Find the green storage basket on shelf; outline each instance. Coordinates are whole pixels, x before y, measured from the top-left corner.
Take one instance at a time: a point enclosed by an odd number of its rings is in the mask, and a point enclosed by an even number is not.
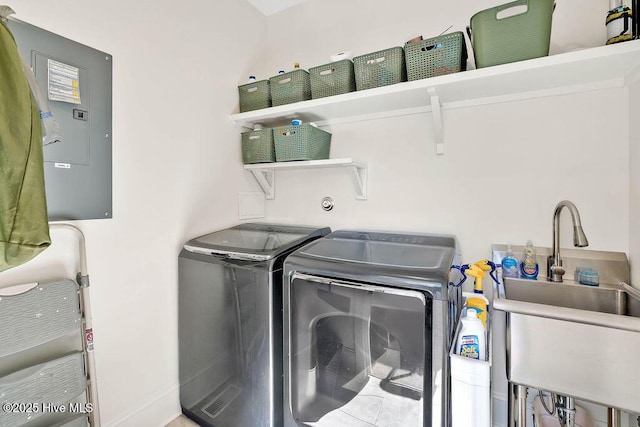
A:
[[[455,32],[428,39],[405,44],[404,50],[405,54],[408,80],[412,81],[437,76],[454,73],[466,70],[466,64],[468,56],[463,32]]]
[[[288,104],[311,99],[311,89],[309,73],[305,70],[297,69],[296,70],[274,76],[269,79],[270,83],[272,100],[272,105],[276,106]]]
[[[309,124],[303,124],[296,126],[287,126],[275,128],[274,133],[276,161],[280,162],[284,161],[303,160],[320,160],[329,158],[330,150],[331,134],[327,132]]]
[[[471,17],[470,25],[467,29],[472,45],[477,69],[485,67],[508,63],[545,56],[549,54],[552,18],[554,7],[554,0],[519,0],[478,12]]]
[[[348,59],[338,61],[311,68],[309,70],[312,98],[314,99],[331,96],[338,95],[355,91],[356,88],[353,62]]]
[[[238,86],[240,111],[241,113],[271,107],[271,97],[269,80],[262,80],[260,81],[252,82],[244,85]]]
[[[403,82],[407,80],[406,72],[404,51],[402,47],[395,47],[388,49],[379,51],[359,56],[353,59],[357,90],[364,90]]]
[[[241,133],[242,156],[244,164],[249,164],[271,162],[276,162],[275,149],[272,129],[268,128]]]

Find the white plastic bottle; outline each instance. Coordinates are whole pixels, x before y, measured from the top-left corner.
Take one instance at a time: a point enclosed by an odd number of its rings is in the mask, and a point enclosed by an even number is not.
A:
[[[466,312],[466,316],[461,319],[462,325],[456,345],[456,353],[462,356],[485,361],[486,359],[486,331],[480,319],[478,318],[476,310],[472,308],[468,308]]]

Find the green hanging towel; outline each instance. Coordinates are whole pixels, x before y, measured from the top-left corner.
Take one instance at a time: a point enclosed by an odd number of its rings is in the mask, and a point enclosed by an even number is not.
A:
[[[5,23],[0,20],[0,271],[22,264],[33,258],[50,245],[50,241],[45,194],[42,140],[42,130],[38,109],[32,97],[15,41]]]

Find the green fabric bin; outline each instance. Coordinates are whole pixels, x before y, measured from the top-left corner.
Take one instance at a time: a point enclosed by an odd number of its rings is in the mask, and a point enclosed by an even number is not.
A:
[[[540,57],[548,55],[549,51],[554,0],[519,0],[481,11],[472,16],[468,30],[474,52],[476,67],[480,68]]]
[[[275,162],[275,152],[272,129],[268,128],[241,133],[242,156],[244,164],[249,164],[271,162]]]
[[[355,91],[356,87],[353,62],[348,59],[333,62],[309,69],[312,97],[314,99],[325,97],[338,95]]]
[[[356,82],[356,87],[358,91],[399,83],[407,80],[404,51],[402,47],[396,47],[359,56],[353,59]]]
[[[296,126],[287,126],[275,128],[274,133],[276,161],[280,162],[284,161],[301,160],[320,160],[329,158],[330,150],[331,134],[327,132],[309,124],[303,124]]]
[[[273,106],[283,105],[311,99],[311,87],[309,74],[306,70],[296,69],[296,70],[274,76],[269,79]]]
[[[464,71],[466,70],[467,54],[466,45],[463,32],[458,32],[445,34],[432,38],[405,44],[404,50],[405,54],[408,80],[411,81]]]
[[[271,95],[270,91],[269,80],[261,80],[238,86],[240,112],[247,112],[271,107]]]

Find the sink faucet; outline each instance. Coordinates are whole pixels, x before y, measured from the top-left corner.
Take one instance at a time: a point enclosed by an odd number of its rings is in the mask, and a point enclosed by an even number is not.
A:
[[[565,207],[569,209],[573,224],[573,243],[575,247],[584,247],[588,246],[588,240],[582,228],[581,223],[580,216],[576,206],[571,201],[563,200],[556,205],[553,218],[553,242],[552,255],[548,257],[547,264],[547,276],[549,281],[554,282],[562,282],[565,271],[562,265],[562,260],[560,256],[560,224],[559,220],[561,211]]]

